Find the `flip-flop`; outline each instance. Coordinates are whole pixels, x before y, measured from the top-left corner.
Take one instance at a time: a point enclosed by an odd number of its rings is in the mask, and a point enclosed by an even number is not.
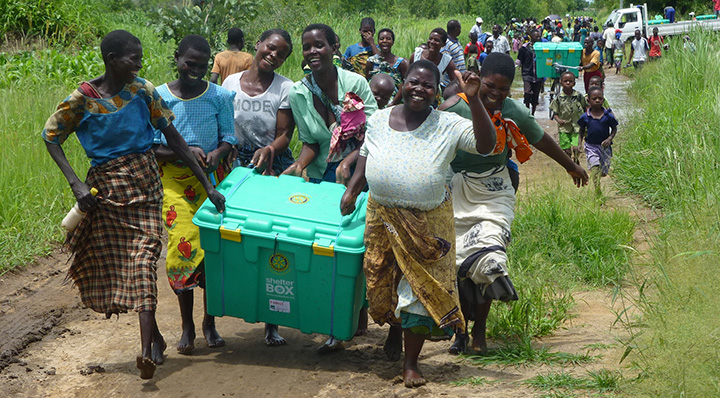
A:
[[[141,356],[137,356],[136,360],[136,364],[137,368],[141,371],[140,375],[141,379],[145,379],[145,380],[153,378],[156,367],[156,363],[149,358],[144,358]]]

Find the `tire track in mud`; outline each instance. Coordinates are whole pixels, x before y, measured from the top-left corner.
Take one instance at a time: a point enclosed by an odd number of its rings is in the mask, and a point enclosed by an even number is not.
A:
[[[67,266],[67,255],[57,253],[40,259],[34,264],[22,269],[9,272],[0,279],[0,337],[0,371],[12,363],[20,362],[18,356],[32,343],[42,340],[47,335],[58,331],[54,330],[72,310],[81,308],[76,294],[71,291],[72,287],[70,283],[65,281],[65,270]]]

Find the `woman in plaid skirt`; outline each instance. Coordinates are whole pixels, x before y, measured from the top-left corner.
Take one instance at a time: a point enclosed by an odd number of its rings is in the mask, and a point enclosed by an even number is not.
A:
[[[88,212],[76,229],[68,234],[66,244],[74,259],[67,276],[78,286],[83,305],[108,316],[134,310],[139,313],[142,350],[136,361],[142,379],[153,378],[156,366],[164,361],[163,354],[166,344],[156,325],[157,287],[156,263],[162,250],[162,187],[159,169],[152,150],[154,127],[160,130],[173,150],[199,179],[209,198],[220,212],[224,211],[224,197],[211,185],[186,143],[172,124],[174,117],[152,83],[136,76],[142,67],[142,46],[139,39],[126,31],[116,30],[105,36],[100,44],[106,73],[83,84],[62,102],[46,123],[42,135],[49,153],[67,179],[81,210]],[[79,178],[68,162],[61,145],[74,131],[91,162],[85,183]],[[91,186],[98,190],[97,198],[90,193]]]

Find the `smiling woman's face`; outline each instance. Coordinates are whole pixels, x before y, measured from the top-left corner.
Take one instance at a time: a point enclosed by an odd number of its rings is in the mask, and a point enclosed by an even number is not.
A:
[[[439,52],[444,45],[446,44],[442,42],[442,37],[439,33],[435,32],[432,32],[429,36],[429,38],[427,44],[429,48],[436,52]]]
[[[256,45],[257,52],[255,58],[259,69],[264,72],[272,72],[283,64],[289,55],[290,51],[290,47],[283,37],[277,34],[273,34],[262,41],[258,41]]]
[[[328,42],[324,32],[320,30],[315,29],[302,34],[302,51],[304,59],[312,71],[318,71],[332,66],[333,48]]]
[[[207,72],[209,63],[210,54],[197,50],[191,47],[185,50],[185,52],[181,55],[176,55],[176,59],[179,79],[185,86],[195,86],[201,83]]]
[[[412,111],[422,111],[431,106],[435,99],[437,88],[435,76],[432,71],[421,67],[414,69],[408,74],[402,87],[403,98],[405,106],[409,107]]]
[[[142,67],[143,50],[140,43],[128,43],[122,55],[116,57],[113,61],[112,66],[116,74],[124,83],[129,84],[133,82]]]
[[[497,110],[501,110],[503,101],[509,96],[512,83],[510,79],[505,76],[498,74],[490,74],[481,78],[481,83],[478,95],[485,108],[492,111]]]

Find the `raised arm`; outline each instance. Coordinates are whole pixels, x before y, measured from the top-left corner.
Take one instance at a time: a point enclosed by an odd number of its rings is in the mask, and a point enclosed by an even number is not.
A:
[[[461,89],[467,96],[472,115],[473,129],[476,141],[476,150],[481,154],[490,154],[495,147],[496,141],[496,135],[495,128],[489,116],[487,111],[479,99],[478,94],[481,82],[479,77],[475,73],[467,72],[463,76],[459,71],[455,71],[455,76],[459,81]]]

